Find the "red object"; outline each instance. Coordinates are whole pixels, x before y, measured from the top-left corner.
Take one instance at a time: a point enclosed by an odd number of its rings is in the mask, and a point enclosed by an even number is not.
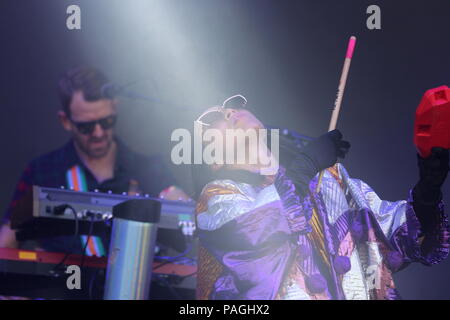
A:
[[[450,149],[450,89],[446,86],[441,86],[436,88],[426,91],[416,111],[416,115],[414,129],[414,142],[420,155],[425,158],[429,156],[433,147],[439,147],[447,149]]]
[[[34,251],[6,248],[0,248],[0,260],[10,260],[28,262],[37,263],[58,264],[63,258],[65,254],[63,253],[59,253],[39,251]],[[186,276],[191,275],[197,271],[197,267],[189,265],[171,263],[165,264],[158,262],[153,262],[154,274],[160,274]],[[107,262],[107,258],[91,257],[86,256],[84,262],[84,266],[96,268],[106,268]],[[81,255],[71,254],[66,260],[64,264],[67,265],[80,265],[81,261]]]

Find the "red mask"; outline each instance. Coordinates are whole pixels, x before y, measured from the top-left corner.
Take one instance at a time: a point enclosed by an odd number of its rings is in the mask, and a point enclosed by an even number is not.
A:
[[[436,88],[426,91],[416,111],[416,115],[414,129],[414,142],[420,155],[425,158],[429,156],[433,147],[439,147],[447,149],[450,149],[450,89],[446,86],[441,86]]]

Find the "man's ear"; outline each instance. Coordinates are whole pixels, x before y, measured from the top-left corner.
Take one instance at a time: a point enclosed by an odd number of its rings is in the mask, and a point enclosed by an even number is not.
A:
[[[72,130],[72,126],[70,121],[67,115],[64,111],[60,110],[57,114],[59,120],[61,124],[64,128],[66,130],[71,132]]]

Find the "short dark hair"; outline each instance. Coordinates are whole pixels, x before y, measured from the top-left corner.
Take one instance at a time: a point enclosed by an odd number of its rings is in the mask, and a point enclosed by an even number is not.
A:
[[[70,105],[72,100],[73,95],[76,91],[80,91],[83,93],[85,101],[96,101],[105,97],[102,94],[102,87],[109,82],[108,78],[100,71],[95,68],[87,66],[80,66],[69,70],[61,76],[58,82],[58,93],[62,106],[63,111],[69,116],[71,115]]]

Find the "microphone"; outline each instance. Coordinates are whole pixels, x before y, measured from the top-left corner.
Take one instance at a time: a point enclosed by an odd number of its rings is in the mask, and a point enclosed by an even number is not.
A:
[[[123,85],[119,85],[109,82],[103,85],[100,90],[103,98],[109,99],[113,99],[117,97],[117,96],[121,96],[127,98],[137,100],[143,100],[153,102],[157,102],[149,96],[143,95],[133,91],[127,90],[128,87],[134,84],[139,81],[133,81]]]
[[[293,130],[276,126],[269,125],[265,124],[265,128],[269,130],[267,140],[268,147],[271,148],[270,130],[273,129],[279,129],[279,135],[280,141],[279,139],[280,152],[286,155],[289,154],[294,154],[300,149],[306,146],[310,141],[314,140],[314,138],[307,136],[301,134]]]
[[[281,135],[293,140],[298,144],[303,146],[304,145],[313,140],[314,140],[314,138],[304,135],[301,134],[293,130],[287,128],[283,128],[275,126],[270,125],[266,125],[264,126],[268,129],[278,129]]]
[[[105,83],[101,88],[101,96],[107,99],[114,99],[118,94],[121,90],[121,87],[118,86],[112,83]]]
[[[113,99],[118,96],[121,96],[133,99],[151,100],[151,98],[125,89],[136,82],[137,81],[133,81],[128,83],[124,85],[118,85],[110,82],[105,84],[101,87],[101,94],[104,98],[109,99]]]
[[[137,92],[126,89],[139,81],[133,81],[123,85],[119,85],[109,82],[103,85],[100,90],[101,96],[107,99],[113,99],[119,96],[134,100],[141,100],[152,103],[152,105],[158,105],[166,107],[175,108],[183,111],[192,109],[191,107],[174,104],[164,101],[156,99],[146,95],[141,94]]]
[[[101,88],[101,96],[104,98],[109,99],[113,99],[117,96],[120,91],[121,88],[118,86],[112,83],[105,83]]]

